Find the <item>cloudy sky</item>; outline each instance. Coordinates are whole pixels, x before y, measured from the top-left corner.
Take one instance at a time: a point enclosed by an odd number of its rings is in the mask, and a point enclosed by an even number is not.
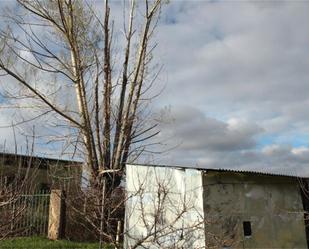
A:
[[[164,144],[159,150],[166,153],[153,156],[151,163],[205,167],[248,169],[262,171],[288,172],[292,174],[309,175],[309,27],[309,1],[193,1],[174,0],[164,7],[155,38],[159,45],[155,54],[158,61],[165,66],[159,78],[158,89],[164,87],[164,91],[153,103],[154,108],[164,113],[165,117],[158,140]],[[12,140],[12,131],[2,127],[0,131],[2,142]],[[0,125],[6,124],[11,114],[8,110],[0,109]]]
[[[309,20],[309,1],[172,1],[165,10],[158,30],[159,54],[166,67],[162,79],[167,81],[166,88],[155,104],[168,107],[172,117],[171,122],[164,124],[161,137],[166,138],[171,137],[170,142],[178,145],[164,157],[156,158],[162,163],[193,165],[209,167],[247,168],[256,170],[281,171],[309,175],[309,31],[307,24]]]

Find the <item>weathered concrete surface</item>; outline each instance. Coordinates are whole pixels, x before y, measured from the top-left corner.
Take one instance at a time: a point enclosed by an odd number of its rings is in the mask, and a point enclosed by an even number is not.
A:
[[[65,211],[64,192],[61,190],[53,190],[51,191],[50,200],[49,215],[48,230],[48,238],[52,240],[56,240],[60,239],[64,237],[65,225],[65,220],[64,222],[65,216]]]
[[[203,176],[204,196],[204,203],[205,217],[214,222],[206,225],[206,241],[209,246],[228,246],[232,248],[307,248],[302,201],[299,191],[297,179],[286,177],[258,175],[242,173],[224,172],[208,172]],[[243,221],[251,221],[252,237],[245,238],[243,232]]]

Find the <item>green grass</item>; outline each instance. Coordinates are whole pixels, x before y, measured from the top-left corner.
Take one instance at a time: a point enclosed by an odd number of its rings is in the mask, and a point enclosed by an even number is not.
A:
[[[0,241],[0,249],[98,249],[99,245],[98,243],[91,243],[75,242],[64,240],[52,241],[42,237],[18,237],[20,238],[9,239],[2,241]],[[114,247],[108,245],[103,248],[106,249],[111,249]]]

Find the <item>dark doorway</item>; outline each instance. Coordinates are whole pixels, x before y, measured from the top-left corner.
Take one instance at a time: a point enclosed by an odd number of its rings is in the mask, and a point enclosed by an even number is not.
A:
[[[251,237],[252,235],[251,222],[249,221],[244,221],[243,223],[243,227],[244,237],[247,238]]]

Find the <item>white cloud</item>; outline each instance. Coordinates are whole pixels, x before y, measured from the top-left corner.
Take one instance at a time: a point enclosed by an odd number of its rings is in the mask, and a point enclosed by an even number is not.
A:
[[[300,155],[309,154],[309,148],[307,147],[301,146],[303,147],[295,148],[294,148],[291,150],[293,154],[298,155]]]
[[[303,1],[172,1],[163,11],[156,36],[159,46],[155,54],[159,62],[165,64],[165,70],[160,77],[162,81],[155,89],[161,89],[167,78],[167,85],[163,93],[154,103],[157,109],[171,105],[171,122],[161,124],[162,132],[157,139],[166,141],[169,147],[177,146],[166,155],[159,155],[156,160],[164,164],[187,164],[191,165],[258,169],[262,168],[269,171],[281,169],[308,174],[309,152],[308,122],[309,66],[309,29],[305,28],[309,20],[309,2]],[[122,17],[119,4],[115,2],[116,9],[112,14],[117,20],[116,26],[123,25],[119,21]],[[2,120],[10,117],[1,111]],[[116,33],[120,30],[116,28]]]
[[[197,164],[227,167],[277,169],[281,167],[286,170],[309,173],[306,164],[308,163],[307,150],[309,146],[308,133],[309,55],[309,31],[303,27],[309,20],[309,2],[303,1],[257,2],[243,1],[235,2],[177,1],[170,4],[159,30],[160,54],[164,59],[168,76],[168,85],[164,93],[157,101],[159,107],[169,103],[176,112],[175,125],[170,128],[174,133],[173,142],[178,139],[181,143],[166,160],[193,165]],[[185,103],[186,109],[181,108]]]
[[[181,144],[177,150],[205,150],[232,151],[253,148],[256,144],[253,138],[263,130],[255,124],[243,120],[231,119],[227,122],[220,121],[214,118],[208,117],[202,112],[194,107],[186,106],[179,106],[175,109],[172,110],[170,115],[175,122],[162,126],[162,132],[161,137],[170,137],[171,139],[170,144]]]

